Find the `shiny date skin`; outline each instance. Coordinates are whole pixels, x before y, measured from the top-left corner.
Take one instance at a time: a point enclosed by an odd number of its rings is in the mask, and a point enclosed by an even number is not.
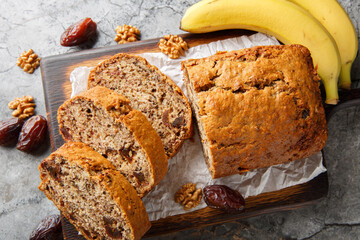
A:
[[[40,115],[36,115],[27,120],[24,124],[21,130],[16,147],[19,150],[25,152],[30,152],[34,150],[39,147],[44,140],[45,140],[47,132],[47,121],[44,117]]]
[[[0,121],[0,145],[2,146],[6,146],[12,144],[14,144],[18,138],[19,135],[21,130],[24,123],[24,121],[18,118],[11,118],[11,119]]]
[[[245,207],[245,201],[243,197],[239,192],[228,187],[224,185],[209,185],[203,188],[204,198],[204,199],[207,205],[212,208],[217,208],[222,209],[228,212],[237,211],[235,212],[242,211],[243,211]]]
[[[62,232],[61,217],[60,215],[50,215],[43,219],[39,224],[32,232],[29,239],[32,240],[62,240],[63,238]]]
[[[97,24],[90,18],[85,18],[67,28],[60,38],[60,44],[67,47],[70,46],[75,46],[85,42],[89,39],[96,34],[97,26]]]

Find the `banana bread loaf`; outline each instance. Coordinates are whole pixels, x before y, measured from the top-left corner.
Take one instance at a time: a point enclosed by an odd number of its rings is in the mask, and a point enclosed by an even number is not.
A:
[[[312,59],[308,49],[299,45],[288,45],[286,46],[263,46],[229,52],[219,53],[207,58],[182,61],[182,67],[185,82],[193,110],[196,116],[206,162],[213,178],[221,177],[239,173],[249,170],[266,167],[307,157],[321,150],[324,146],[327,139],[326,121],[319,88],[319,77],[314,69]]]
[[[132,186],[112,164],[93,149],[82,143],[69,142],[65,144],[40,163],[39,167],[41,182],[39,188],[58,208],[63,214],[77,229],[87,239],[140,239],[150,227],[150,223],[143,203]]]
[[[108,159],[130,182],[135,188],[141,198],[163,179],[167,172],[167,158],[160,138],[147,119],[140,111],[132,109],[129,104],[129,100],[109,89],[99,86],[86,91],[75,97],[65,102],[58,110],[58,119],[60,132],[66,141],[82,142],[88,145]]]
[[[129,99],[133,108],[141,111],[148,119],[160,137],[164,146],[166,154],[169,158],[175,155],[179,150],[185,139],[190,138],[192,134],[192,115],[190,106],[186,98],[181,90],[170,78],[159,71],[156,67],[151,65],[143,57],[121,53],[107,60],[104,61],[94,68],[89,75],[88,84],[89,89],[96,86],[103,86],[113,90]]]

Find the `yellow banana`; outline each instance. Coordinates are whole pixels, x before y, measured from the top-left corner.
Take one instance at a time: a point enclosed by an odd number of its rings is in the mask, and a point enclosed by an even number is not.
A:
[[[326,29],[313,17],[303,8],[295,4],[285,0],[203,0],[188,8],[181,21],[181,29],[189,32],[198,33],[208,32],[226,29],[248,29],[269,34],[274,36],[285,44],[300,44],[307,47],[311,51],[315,66],[318,66],[318,72],[323,81],[326,93],[326,103],[331,104],[336,104],[338,100],[338,92],[337,85],[340,72],[340,56],[335,42]]]
[[[347,14],[340,4],[335,0],[288,0],[295,3],[302,7],[315,17],[328,31],[334,39],[337,45],[340,54],[341,64],[340,78],[339,83],[339,87],[347,89],[351,89],[351,68],[352,64],[355,59],[358,49],[358,40],[356,31],[352,23]]]

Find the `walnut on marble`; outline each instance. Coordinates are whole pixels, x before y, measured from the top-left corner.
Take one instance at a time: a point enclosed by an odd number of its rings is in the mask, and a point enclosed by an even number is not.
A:
[[[116,36],[114,40],[120,44],[137,41],[140,39],[140,31],[137,27],[125,24],[122,26],[117,26],[115,30],[116,32]]]
[[[196,185],[193,183],[188,183],[186,184],[185,184],[176,192],[175,197],[175,202],[180,204],[184,206],[184,210],[189,210],[199,205],[202,198],[202,188],[196,189]]]
[[[29,49],[28,51],[24,51],[21,55],[17,60],[17,65],[23,69],[26,72],[30,74],[34,72],[34,70],[38,68],[39,67],[41,58],[36,54],[34,53],[33,49]]]
[[[172,59],[176,59],[183,55],[185,55],[185,52],[188,48],[188,44],[179,36],[169,34],[171,35],[166,35],[159,41],[158,46],[160,48],[161,52],[167,55]]]
[[[21,119],[24,119],[34,115],[35,111],[36,103],[35,105],[34,100],[32,96],[28,95],[29,96],[24,96],[21,98],[15,98],[13,101],[9,102],[8,106],[9,108],[15,110],[12,112],[12,116],[17,117]]]

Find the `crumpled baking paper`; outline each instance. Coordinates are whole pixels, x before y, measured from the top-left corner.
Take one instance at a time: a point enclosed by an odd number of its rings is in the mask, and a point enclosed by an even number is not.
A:
[[[210,184],[223,184],[237,190],[245,197],[257,195],[261,193],[279,190],[288,187],[307,182],[326,170],[322,163],[322,154],[320,152],[308,158],[274,166],[267,168],[259,169],[247,172],[241,175],[234,175],[217,179],[212,179],[205,163],[205,162],[198,133],[195,129],[194,137],[190,140],[186,140],[179,152],[176,156],[169,160],[168,169],[168,173],[158,186],[143,199],[148,214],[151,221],[173,215],[186,213],[206,207],[206,203],[202,200],[199,206],[188,211],[185,211],[182,206],[174,202],[174,196],[176,192],[184,184],[191,182],[195,183],[197,188],[202,188]],[[182,90],[186,94],[181,68],[181,61],[191,58],[203,58],[214,54],[219,51],[228,51],[251,47],[259,45],[278,45],[279,43],[275,38],[261,33],[257,33],[249,36],[244,36],[222,40],[190,48],[186,53],[185,57],[174,60],[161,53],[144,53],[140,55],[148,60],[150,64],[157,66],[162,72],[170,77]],[[72,85],[72,97],[87,89],[87,78],[92,67],[83,66],[77,68],[71,73],[70,78]]]

